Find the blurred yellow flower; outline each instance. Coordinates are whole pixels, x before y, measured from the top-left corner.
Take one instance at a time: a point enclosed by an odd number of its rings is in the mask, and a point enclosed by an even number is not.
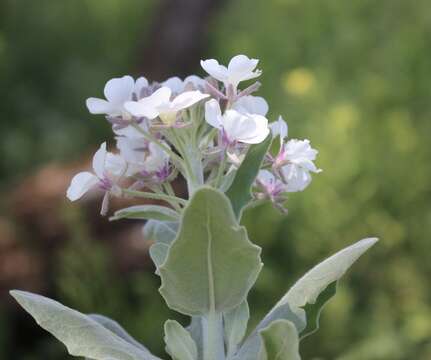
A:
[[[282,77],[282,86],[285,92],[298,96],[303,96],[309,93],[313,87],[316,81],[315,76],[312,71],[306,68],[301,67],[285,73]]]

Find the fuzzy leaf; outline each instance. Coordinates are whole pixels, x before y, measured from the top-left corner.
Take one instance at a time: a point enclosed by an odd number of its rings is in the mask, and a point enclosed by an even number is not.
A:
[[[177,321],[171,320],[166,321],[164,326],[165,334],[164,340],[165,340],[167,351],[171,356],[175,360],[197,360],[198,356],[197,348],[195,342],[187,331]]]
[[[336,294],[337,286],[337,280],[329,285],[323,292],[321,292],[315,302],[316,303],[307,303],[303,308],[306,314],[307,323],[306,327],[301,334],[301,340],[310,335],[316,332],[319,328],[319,321],[321,312],[328,301]]]
[[[244,360],[249,359],[250,354],[256,353],[260,347],[260,343],[257,335],[259,331],[264,328],[277,319],[285,319],[293,322],[299,334],[305,329],[306,323],[306,313],[303,308],[307,304],[311,304],[315,303],[319,295],[332,283],[340,279],[352,264],[367,250],[376,243],[377,238],[366,238],[340,251],[322,262],[313,268],[302,277],[270,311],[246,340],[235,358],[236,359]]]
[[[116,211],[110,220],[117,220],[126,218],[129,219],[153,219],[161,221],[178,221],[179,216],[177,212],[171,209],[164,206],[156,205],[136,205]]]
[[[98,314],[89,314],[88,316],[121,338],[126,341],[137,347],[141,348],[145,351],[150,351],[146,347],[137,341],[125,330],[115,321],[105,316]]]
[[[245,157],[238,169],[235,177],[231,185],[227,191],[226,194],[231,201],[234,212],[238,220],[241,216],[242,210],[252,198],[251,189],[266,154],[272,142],[272,136],[270,134],[262,143],[251,145],[247,152]]]
[[[260,334],[262,342],[262,346],[259,355],[259,360],[300,360],[299,349],[299,342],[298,333],[294,324],[287,320],[276,320],[267,327],[259,332]]]
[[[166,259],[169,249],[169,245],[166,244],[161,242],[160,242],[153,244],[150,248],[149,252],[150,256],[154,263],[156,267],[156,274],[160,276],[159,268],[164,262]]]
[[[53,335],[60,341],[64,343],[70,355],[86,357],[91,359],[102,360],[110,359],[123,360],[160,360],[144,348],[138,347],[118,336],[101,324],[90,317],[67,307],[51,299],[38,295],[22,291],[15,290],[10,293],[26,311],[31,314],[39,325]]]
[[[197,347],[198,354],[198,358],[201,359],[203,355],[203,327],[202,318],[198,316],[194,316],[191,318],[191,322],[190,325],[185,329],[189,332]]]
[[[145,239],[150,241],[163,243],[169,245],[170,245],[175,238],[178,231],[179,223],[177,222],[170,222],[154,220],[149,220],[144,226],[143,230]]]
[[[211,188],[204,187],[195,192],[184,211],[178,235],[172,244],[165,261],[159,269],[162,282],[160,292],[166,301],[169,307],[187,315],[196,315],[201,316],[212,312],[221,313],[237,306],[246,298],[248,292],[254,283],[261,268],[260,254],[261,249],[249,241],[244,227],[240,226],[237,222],[228,198],[221,192]]]
[[[245,299],[240,305],[233,309],[225,313],[223,316],[224,321],[225,339],[228,357],[234,356],[238,346],[244,337],[247,329],[248,320],[250,315],[247,301]]]

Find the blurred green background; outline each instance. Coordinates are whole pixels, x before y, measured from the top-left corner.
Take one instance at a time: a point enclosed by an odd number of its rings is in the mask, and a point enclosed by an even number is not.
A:
[[[146,249],[139,241],[140,230],[135,223],[112,224],[98,217],[97,204],[70,204],[63,199],[64,184],[70,179],[70,169],[82,167],[94,148],[111,133],[104,119],[90,116],[83,105],[88,96],[100,96],[106,79],[116,76],[141,73],[155,80],[190,71],[202,75],[199,58],[217,58],[224,63],[240,52],[260,59],[262,94],[270,104],[270,121],[282,113],[289,124],[289,137],[308,138],[320,152],[317,163],[323,170],[304,193],[291,194],[288,204],[289,216],[281,216],[268,205],[248,212],[243,219],[252,240],[263,247],[264,268],[250,298],[254,324],[302,273],[333,252],[371,234],[380,238],[380,243],[355,265],[322,315],[321,331],[304,341],[302,349],[303,359],[376,360],[431,359],[431,204],[431,145],[431,9],[429,1],[381,0],[223,0],[144,1],[140,0],[104,0],[48,1],[0,0],[0,192],[0,359],[67,359],[64,348],[38,328],[7,296],[6,289],[18,287],[43,293],[81,311],[102,313],[112,317],[157,353],[162,355],[162,323],[177,315],[167,310],[157,291],[159,282],[147,260]],[[128,231],[129,226],[137,231],[132,237]]]

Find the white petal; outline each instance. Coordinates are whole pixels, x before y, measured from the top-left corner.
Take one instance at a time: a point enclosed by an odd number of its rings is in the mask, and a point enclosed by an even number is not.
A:
[[[139,130],[132,126],[127,126],[121,128],[115,129],[113,130],[116,135],[123,136],[131,139],[134,138],[142,138],[142,135]],[[143,130],[141,131],[148,131],[148,124],[145,122],[139,123],[139,127]]]
[[[218,80],[224,82],[228,79],[228,72],[226,67],[222,65],[219,64],[217,60],[213,59],[210,59],[206,60],[201,60],[201,65],[202,67],[209,75]]]
[[[127,165],[126,161],[124,159],[121,155],[108,152],[106,155],[105,166],[106,173],[111,177],[117,177],[123,175],[126,169]]]
[[[74,201],[80,198],[87,192],[97,185],[99,179],[93,174],[89,172],[81,172],[76,174],[71,181],[69,188],[67,190],[67,196],[70,201]]]
[[[265,116],[269,109],[268,103],[266,101],[263,97],[259,97],[250,95],[248,96],[244,96],[240,98],[234,103],[233,108],[238,111],[243,113],[256,114]]]
[[[106,142],[103,142],[93,157],[93,168],[96,175],[101,179],[104,177],[105,163],[107,153],[106,146]]]
[[[184,89],[184,84],[182,80],[178,77],[171,77],[162,83],[162,86],[167,87],[174,93],[181,93]]]
[[[204,87],[206,82],[205,80],[198,76],[194,75],[189,75],[191,76],[186,77],[183,83],[185,88],[188,84],[192,84],[196,90],[197,89],[200,87]]]
[[[279,116],[278,120],[274,122],[271,123],[270,126],[273,137],[280,136],[281,141],[282,140],[286,138],[288,134],[288,128],[287,124],[281,116]]]
[[[178,111],[189,107],[203,99],[209,97],[209,95],[208,94],[204,94],[199,91],[195,90],[197,91],[188,91],[181,94],[176,97],[172,102],[172,108],[174,111]]]
[[[269,184],[275,182],[275,177],[272,172],[268,171],[270,170],[263,169],[259,171],[258,176],[257,175],[258,180],[265,184]]]
[[[215,99],[211,99],[205,103],[205,119],[208,124],[216,128],[220,129],[221,127],[221,110],[219,104]]]
[[[131,100],[133,91],[135,87],[135,83],[134,79],[130,76],[124,76],[120,78],[114,78],[108,81],[105,86],[104,91],[105,96],[108,101],[114,104],[122,104],[126,101]]]
[[[116,108],[112,104],[107,101],[103,99],[95,98],[88,98],[86,101],[86,105],[88,109],[91,114],[112,114],[116,112]]]
[[[149,102],[144,100],[149,98],[144,98],[138,101],[129,101],[124,104],[124,108],[134,116],[139,117],[146,117],[151,120],[155,118],[159,115],[159,113],[156,108],[149,104]]]
[[[287,184],[286,192],[295,192],[302,191],[310,184],[311,180],[311,176],[308,171],[304,169],[293,164],[290,164],[285,166],[281,169],[283,176]]]
[[[258,59],[251,59],[244,55],[238,55],[233,57],[230,61],[228,65],[228,69],[229,73],[249,73],[253,71],[256,67],[259,61]]]
[[[136,80],[134,88],[134,92],[138,97],[139,99],[142,89],[146,88],[150,85],[145,77],[140,77]]]

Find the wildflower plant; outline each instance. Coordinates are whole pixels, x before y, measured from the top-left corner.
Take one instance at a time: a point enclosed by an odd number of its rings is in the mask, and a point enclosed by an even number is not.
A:
[[[183,79],[175,77],[160,83],[151,83],[142,77],[135,80],[129,76],[108,80],[104,90],[105,99],[91,98],[86,101],[91,114],[103,114],[111,125],[115,137],[116,149],[109,153],[106,143],[102,144],[93,157],[93,170],[74,175],[66,196],[73,202],[88,192],[102,193],[101,215],[108,215],[110,198],[115,197],[159,200],[159,205],[145,203],[116,211],[110,218],[114,220],[126,218],[147,220],[144,226],[145,239],[152,242],[150,254],[161,282],[160,293],[170,308],[191,317],[187,327],[168,319],[164,325],[166,350],[173,360],[249,360],[300,359],[299,343],[318,329],[320,310],[335,293],[338,281],[347,270],[377,239],[373,238],[363,239],[330,257],[312,269],[296,282],[254,329],[248,329],[249,310],[247,296],[262,268],[261,249],[248,239],[247,231],[240,223],[243,210],[269,200],[280,211],[285,212],[288,193],[302,191],[309,186],[313,175],[321,171],[315,164],[317,153],[308,140],[289,139],[287,125],[281,116],[273,123],[267,120],[268,106],[266,100],[255,95],[261,83],[255,82],[242,88],[242,83],[259,77],[258,60],[238,54],[225,66],[213,59],[201,61],[201,66],[210,76],[203,78],[193,75]],[[154,360],[159,359],[112,320],[100,315],[86,315],[66,307],[53,300],[23,291],[11,291],[12,296],[34,317],[38,324],[65,344],[70,354],[98,360]],[[184,198],[175,193],[172,183],[179,175],[186,181],[188,197]]]

